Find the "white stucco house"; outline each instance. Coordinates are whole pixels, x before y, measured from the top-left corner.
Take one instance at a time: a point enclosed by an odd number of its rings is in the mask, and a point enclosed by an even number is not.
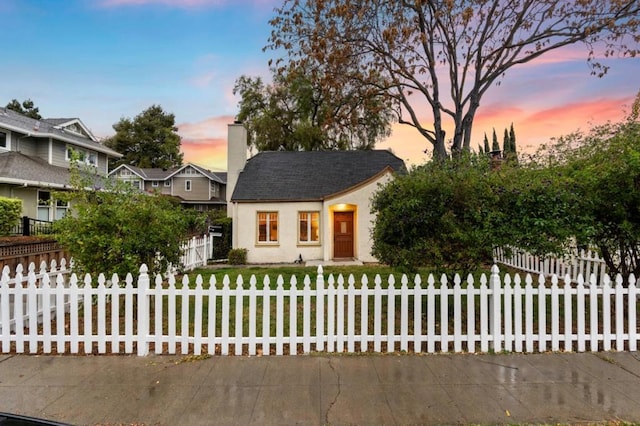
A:
[[[229,126],[228,147],[227,203],[228,215],[233,218],[233,248],[247,248],[247,263],[288,263],[300,259],[304,261],[330,261],[353,260],[364,262],[376,262],[371,253],[372,244],[370,234],[374,217],[370,211],[370,200],[376,190],[391,179],[395,173],[407,171],[404,162],[387,150],[351,151],[287,151],[261,152],[247,160],[247,133],[242,124],[233,124]]]

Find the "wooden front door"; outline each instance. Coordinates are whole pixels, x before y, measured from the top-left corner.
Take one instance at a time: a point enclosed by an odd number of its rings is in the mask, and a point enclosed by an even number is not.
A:
[[[334,212],[334,258],[354,258],[354,251],[353,212]]]

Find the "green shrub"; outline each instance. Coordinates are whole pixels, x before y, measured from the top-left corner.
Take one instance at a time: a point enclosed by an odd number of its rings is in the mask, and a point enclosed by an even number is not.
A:
[[[241,265],[246,264],[247,260],[247,249],[241,248],[233,249],[229,250],[228,257],[228,263],[232,265]]]
[[[19,199],[8,198],[0,196],[0,236],[8,235],[12,227],[15,226],[21,215],[22,211],[22,201]]]

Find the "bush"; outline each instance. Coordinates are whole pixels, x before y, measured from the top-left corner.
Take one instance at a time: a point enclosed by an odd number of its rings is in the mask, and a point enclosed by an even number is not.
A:
[[[247,249],[241,248],[233,249],[229,250],[228,257],[228,263],[231,265],[242,265],[246,264],[247,260]]]
[[[7,235],[16,224],[20,218],[22,211],[22,201],[18,199],[8,198],[0,196],[0,236]]]
[[[372,209],[376,216],[372,233],[374,255],[382,262],[411,272],[420,266],[432,266],[439,270],[450,269],[465,272],[471,271],[483,262],[490,262],[492,258],[492,248],[490,220],[496,197],[491,187],[491,166],[488,158],[471,156],[441,162],[434,161],[415,168],[406,175],[399,176],[379,191],[373,198]]]
[[[108,182],[102,191],[84,190],[89,186],[76,175],[77,182],[71,192],[58,195],[72,201],[71,213],[53,224],[57,240],[69,251],[78,270],[92,274],[105,273],[109,278],[114,272],[123,277],[128,273],[136,274],[141,264],[146,263],[152,273],[164,272],[169,264],[178,265],[181,257],[181,244],[188,234],[188,222],[183,209],[174,205],[165,197],[158,197],[141,193],[128,184],[121,182]]]

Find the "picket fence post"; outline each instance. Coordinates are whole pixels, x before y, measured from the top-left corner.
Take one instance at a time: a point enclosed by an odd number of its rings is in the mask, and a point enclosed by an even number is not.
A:
[[[137,304],[138,308],[137,315],[138,324],[137,337],[137,356],[144,356],[148,355],[148,346],[149,313],[147,295],[147,291],[150,286],[150,281],[148,273],[148,268],[146,264],[142,264],[139,271],[137,290]]]
[[[490,320],[490,328],[489,332],[493,338],[493,344],[492,344],[494,352],[498,353],[502,350],[501,339],[501,325],[502,321],[501,316],[502,309],[499,271],[498,266],[494,264],[491,269],[490,282],[490,288],[491,294],[489,312],[491,317]]]

